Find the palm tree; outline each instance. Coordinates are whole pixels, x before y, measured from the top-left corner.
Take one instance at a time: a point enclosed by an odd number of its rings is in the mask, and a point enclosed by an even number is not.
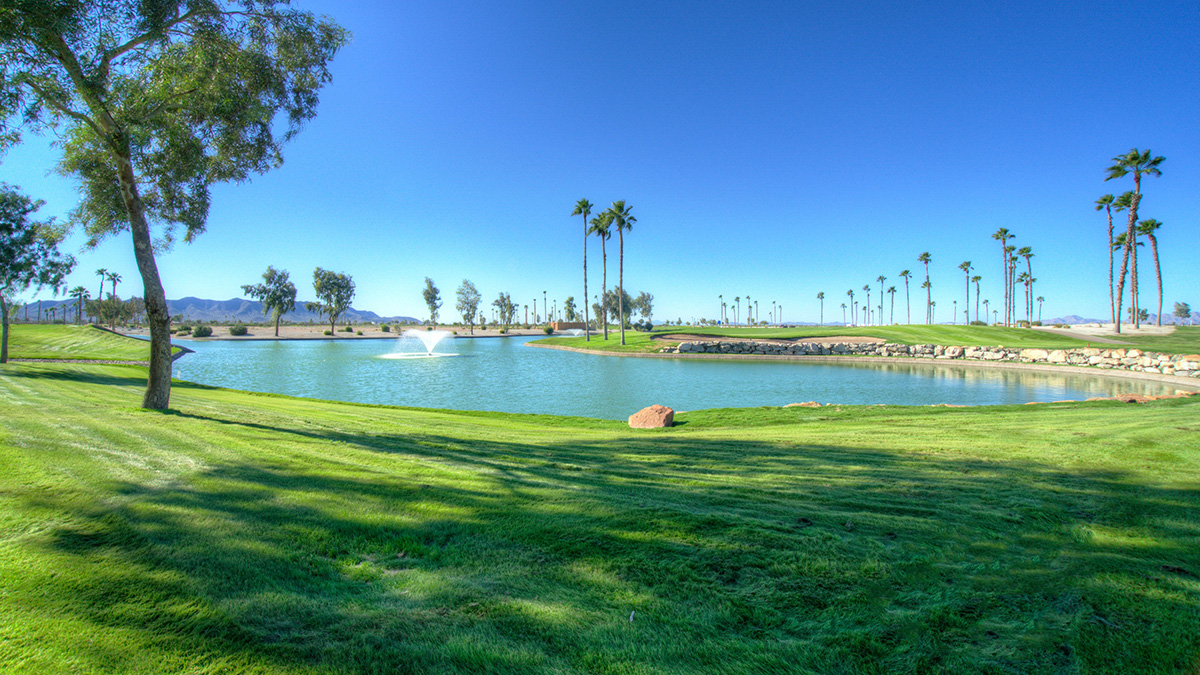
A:
[[[761,321],[761,317],[759,311],[758,305],[758,301],[754,301],[754,311],[755,321],[757,322]],[[749,304],[749,296],[747,296],[748,302]]]
[[[851,311],[851,322],[856,324],[855,316],[855,312],[856,306],[854,302],[854,293],[852,288],[846,292],[850,299]]]
[[[740,305],[741,297],[736,295],[735,300],[735,308],[734,325],[738,324],[740,316]]]
[[[103,297],[103,287],[104,283],[107,279],[107,268],[98,268],[95,273],[100,277],[101,281],[101,286],[97,296],[96,295],[97,300],[101,300]]]
[[[841,307],[843,310],[843,325],[847,325],[846,316],[846,310],[847,306],[845,303],[841,303]]]
[[[1009,280],[1008,271],[1008,254],[1006,240],[1012,236],[1007,228],[1000,228],[992,235],[992,239],[1000,241],[1002,248],[1004,275],[1003,283],[1005,291],[1005,307],[1007,311]],[[1006,326],[1007,324],[1007,314],[1006,316]]]
[[[1124,242],[1128,239],[1127,232],[1122,232],[1113,239],[1112,256],[1118,250],[1122,250],[1122,259],[1115,296],[1117,319],[1114,323],[1115,330],[1119,333],[1120,318],[1126,275],[1130,260],[1131,248],[1124,246]],[[1112,206],[1112,210],[1118,213],[1128,210],[1132,202],[1133,191],[1127,191],[1115,199]]]
[[[1111,194],[1107,194],[1095,201],[1095,210],[1105,210],[1107,215],[1108,229],[1108,246],[1110,265],[1109,273],[1110,293],[1110,307],[1113,318],[1114,326],[1116,322],[1116,302],[1114,294],[1114,272],[1113,239],[1114,239],[1112,213],[1112,207],[1115,197]]]
[[[599,237],[602,244],[602,290],[600,301],[601,317],[597,317],[603,325],[603,337],[607,342],[608,336],[608,320],[606,274],[607,266],[606,247],[605,243],[611,236],[611,218],[606,210],[592,219],[588,232]]]
[[[869,284],[865,284],[863,288],[867,295],[866,297],[865,306],[869,308],[870,306],[870,291],[871,289]],[[864,324],[870,325],[869,312],[864,313]]]
[[[1044,301],[1044,297],[1040,296],[1036,298],[1038,305],[1038,323],[1041,324],[1042,308],[1042,304]]]
[[[1137,281],[1136,235],[1135,230],[1141,197],[1140,185],[1142,175],[1161,176],[1161,172],[1158,166],[1166,159],[1162,156],[1154,157],[1149,149],[1141,153],[1134,147],[1127,153],[1113,158],[1114,164],[1107,169],[1106,181],[1132,174],[1134,179],[1134,189],[1131,196],[1125,247],[1130,256],[1132,281],[1131,288],[1131,304],[1135,308],[1134,315],[1135,329],[1140,326],[1140,318],[1136,302],[1138,290]],[[1118,298],[1116,332],[1120,333],[1120,320],[1121,298]],[[1122,279],[1124,276],[1124,269],[1122,269]]]
[[[115,272],[111,272],[106,274],[107,278],[112,284],[112,295],[116,298],[116,284],[122,280],[121,275]]]
[[[725,304],[723,300],[723,295],[719,294],[718,296],[721,308],[719,315],[719,321],[724,325],[724,312]]]
[[[926,280],[922,287],[927,288],[927,311],[926,320],[927,324],[932,323],[932,313],[930,309],[932,300],[931,299],[931,285],[929,281],[929,271],[928,267],[931,260],[931,256],[928,252],[924,252],[919,255],[917,260],[925,265]]]
[[[896,286],[891,286],[886,290],[889,295],[890,302],[889,311],[889,324],[894,324],[894,296],[897,291]]]
[[[588,310],[586,299],[588,297],[587,282],[587,251],[586,244],[589,233],[588,220],[593,205],[586,199],[581,199],[580,198],[570,216],[581,215],[584,222],[583,254],[584,298],[583,306],[585,318],[584,327],[585,341],[590,341],[590,336]]]
[[[968,314],[968,318],[965,323],[969,325],[969,311],[970,303],[969,305],[970,287],[970,271],[973,269],[970,261],[965,261],[958,266],[959,269],[963,270],[966,276],[966,301],[964,306]]]
[[[989,310],[989,301],[986,299],[984,299],[983,302],[985,313],[985,317]],[[985,322],[986,324],[986,319]]]
[[[975,311],[976,321],[980,320],[979,319],[979,310],[980,298],[979,283],[983,277],[976,275],[971,277],[971,281],[975,283],[976,291],[976,307],[975,305],[976,313]]]
[[[930,324],[932,325],[935,319],[935,312],[936,302],[931,300],[930,300],[929,304],[930,316]]]
[[[909,270],[905,269],[898,275],[904,278],[906,290],[906,311],[907,323],[911,325],[911,312],[910,305],[909,284],[909,280],[911,277],[911,273]]]
[[[1025,287],[1024,298],[1026,305],[1026,313],[1027,317],[1031,317],[1032,312],[1031,308],[1029,290],[1029,275],[1025,272],[1021,272],[1019,276],[1016,279],[1017,282]]]
[[[1015,323],[1016,311],[1015,291],[1016,289],[1016,266],[1018,259],[1017,255],[1012,255],[1016,248],[1015,245],[1010,245],[1006,250],[1010,255],[1008,276],[1010,284],[1009,293],[1009,317],[1010,324]]]
[[[90,293],[86,288],[81,285],[79,285],[70,290],[68,296],[76,299],[76,306],[77,312],[76,323],[78,324],[82,323],[81,316],[82,314],[83,302],[90,297]]]
[[[1027,269],[1026,271],[1027,277],[1028,313],[1027,319],[1032,323],[1032,284],[1035,280],[1032,275],[1031,265],[1030,260],[1034,255],[1030,246],[1021,247],[1017,252],[1018,255],[1024,258],[1027,264]]]
[[[1161,273],[1157,248],[1157,241],[1155,232],[1161,227],[1162,223],[1154,219],[1148,219],[1140,222],[1137,228],[1137,233],[1147,236],[1150,241],[1155,265],[1159,303],[1156,324],[1161,326],[1161,321],[1163,298]]]
[[[883,315],[883,310],[884,282],[887,278],[883,275],[878,275],[877,280],[881,285],[879,299],[879,324],[883,325],[882,317]]]
[[[823,325],[823,301],[825,297],[825,293],[820,291],[817,295],[817,298],[820,302],[820,306],[819,325]]]

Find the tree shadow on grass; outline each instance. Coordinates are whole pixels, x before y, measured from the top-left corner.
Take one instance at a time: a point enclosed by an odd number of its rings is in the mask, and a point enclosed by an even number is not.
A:
[[[112,630],[131,631],[165,654],[214,654],[267,669],[366,672],[698,672],[1063,672],[1168,672],[1193,664],[1200,642],[1186,627],[1200,620],[1197,488],[1156,486],[1118,469],[1069,471],[1037,462],[905,454],[874,448],[636,435],[550,445],[503,440],[471,441],[439,434],[352,433],[182,414],[165,417],[163,424],[232,424],[287,448],[289,436],[317,443],[302,452],[328,451],[329,465],[279,458],[216,465],[176,485],[118,485],[115,505],[85,507],[52,494],[27,494],[26,507],[71,513],[43,538],[48,553],[89,571],[88,578],[50,584],[48,592],[71,599],[58,609]]]

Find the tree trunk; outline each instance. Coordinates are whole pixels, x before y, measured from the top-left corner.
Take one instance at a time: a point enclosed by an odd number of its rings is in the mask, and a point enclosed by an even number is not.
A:
[[[905,280],[906,290],[906,311],[907,323],[911,325],[911,315],[910,298],[908,278],[906,276]]]
[[[1151,243],[1155,266],[1159,302],[1156,323],[1156,325],[1161,326],[1161,319],[1163,299],[1162,289],[1161,272],[1157,247],[1156,237],[1152,234],[1148,235]]]
[[[1116,299],[1117,319],[1115,325],[1115,333],[1121,333],[1121,311],[1123,307],[1124,291],[1129,259],[1129,242],[1127,238],[1123,246],[1123,254],[1118,281]]]
[[[605,236],[601,235],[602,249],[602,290],[600,306],[601,307],[603,330],[603,339],[607,342],[608,336],[608,320],[607,297],[606,276],[607,264]]]
[[[1113,224],[1110,204],[1106,206],[1108,221],[1108,256],[1110,260],[1109,280],[1110,284],[1110,304],[1114,326],[1117,321],[1117,314],[1116,299],[1114,293],[1114,262],[1113,239]]]
[[[2,292],[0,292],[0,325],[0,357],[0,364],[7,363],[8,357],[9,329],[9,309],[8,304],[5,300]]]
[[[279,326],[281,318],[281,314],[276,312],[275,319],[275,329],[274,333],[275,337],[279,337]]]
[[[122,151],[112,153],[117,166],[123,202],[129,217],[129,223],[134,245],[135,260],[144,285],[144,301],[150,332],[150,360],[147,386],[143,399],[142,407],[152,409],[168,409],[170,395],[172,354],[168,308],[154,257],[152,240],[131,162],[128,140],[118,135],[112,143]]]
[[[618,294],[620,333],[620,342],[623,347],[626,343],[625,338],[624,315],[623,296],[624,298],[623,287],[623,230],[618,227],[619,243],[619,283]]]
[[[588,232],[587,213],[583,214],[584,226],[584,252],[583,259],[584,287],[583,306],[585,317],[585,342],[590,342],[590,329],[588,315],[588,297],[587,274],[587,256],[586,243],[588,236]]]

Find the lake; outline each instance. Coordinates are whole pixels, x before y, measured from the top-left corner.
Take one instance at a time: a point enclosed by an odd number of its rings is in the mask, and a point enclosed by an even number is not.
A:
[[[822,363],[611,357],[526,347],[531,337],[444,339],[434,351],[449,355],[438,358],[387,358],[394,355],[414,356],[425,351],[417,340],[188,341],[186,346],[194,351],[173,364],[176,377],[208,385],[313,398],[390,405],[581,416],[620,420],[655,402],[682,411],[712,408],[770,406],[813,400],[823,403],[924,405],[944,403],[966,405],[1017,404],[1033,401],[1079,400],[1128,392],[1157,396],[1175,391],[1172,385],[1092,375],[1082,375],[896,362],[838,365]]]

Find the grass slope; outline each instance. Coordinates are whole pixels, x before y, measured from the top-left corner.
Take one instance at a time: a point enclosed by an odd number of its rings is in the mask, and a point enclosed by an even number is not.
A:
[[[1135,406],[1111,403],[970,408],[843,407],[704,411],[681,415],[678,428],[641,432],[601,420],[375,407],[250,394],[177,382],[168,414],[138,409],[145,370],[135,367],[24,363],[0,367],[0,672],[150,673],[692,673],[1194,673],[1200,661],[1200,459],[1196,451],[1200,401],[1180,399]]]
[[[935,344],[959,346],[1001,346],[1015,348],[1067,349],[1091,346],[1105,348],[1122,347],[1169,353],[1191,353],[1200,351],[1200,327],[1178,327],[1172,335],[1120,338],[1126,345],[1104,344],[1088,340],[1088,336],[1073,337],[1031,329],[989,326],[903,325],[876,327],[828,327],[762,328],[698,328],[684,327],[660,328],[651,333],[626,331],[626,346],[619,345],[619,334],[610,330],[608,341],[593,334],[592,339],[559,337],[543,339],[542,343],[618,353],[658,351],[667,341],[651,339],[653,335],[686,334],[719,337],[796,339],[819,337],[844,336],[879,337],[896,344]]]
[[[149,361],[149,342],[123,336],[92,326],[12,324],[10,328],[9,358],[36,359],[120,360]]]

